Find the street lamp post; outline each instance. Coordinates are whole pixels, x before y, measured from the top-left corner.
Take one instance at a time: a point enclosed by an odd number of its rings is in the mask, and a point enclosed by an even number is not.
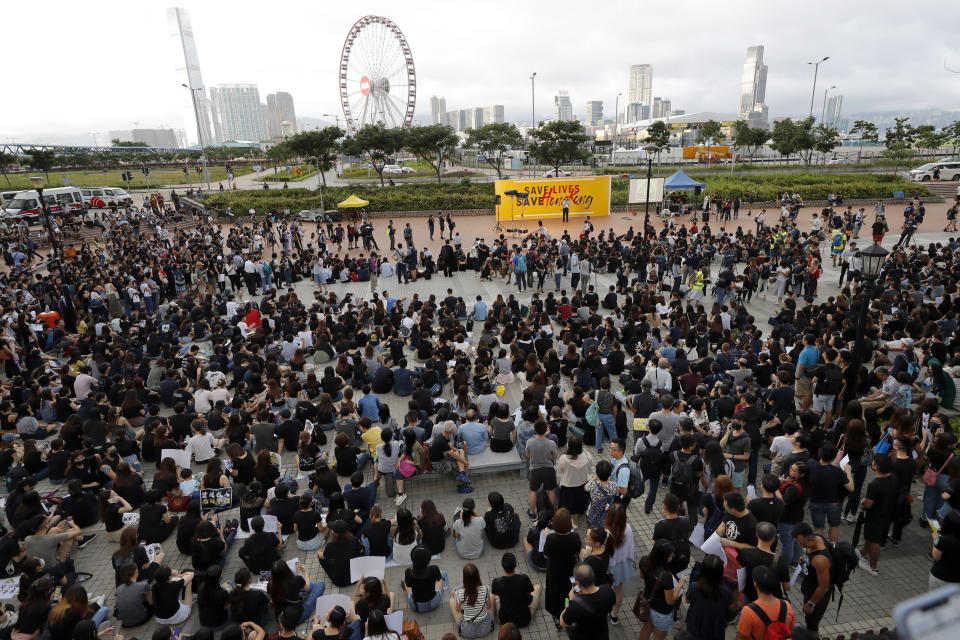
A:
[[[645,219],[644,224],[646,225],[647,221],[649,218],[649,205],[650,187],[652,176],[652,154],[657,152],[658,147],[654,145],[647,145],[643,148],[647,156],[647,179],[645,205]]]
[[[335,114],[322,114],[323,117],[331,117],[335,118],[335,122],[337,127],[339,128],[339,119],[340,121],[339,115]]]
[[[204,90],[201,88],[194,89],[184,83],[182,86],[190,91],[197,126],[198,142],[201,149],[201,159],[204,169],[208,191],[211,190],[210,176],[207,163],[207,159],[202,134],[198,105],[195,92]]]
[[[809,117],[812,117],[813,111],[813,105],[815,97],[816,84],[819,65],[823,62],[829,59],[829,56],[825,56],[825,57],[818,61],[814,62],[808,62],[807,65],[813,65],[815,69],[811,99],[810,106]]]
[[[64,269],[61,249],[51,223],[46,204],[43,197],[44,185],[44,180],[42,176],[36,176],[29,179],[37,192],[40,205],[40,213],[50,239],[52,251],[57,264],[61,282],[60,291],[64,301],[63,306],[63,319],[65,327],[71,332],[76,332],[76,316]]]
[[[827,99],[828,92],[838,87],[836,85],[832,85],[832,86],[824,90],[824,94],[822,111],[821,118],[821,124],[825,124],[825,107]]]
[[[889,252],[879,244],[875,243],[860,252],[863,260],[862,273],[865,280],[864,286],[860,293],[861,299],[851,364],[855,372],[859,372],[860,367],[867,357],[870,350],[864,343],[865,328],[868,308],[876,280],[879,275],[883,265]]]
[[[530,76],[531,84],[531,131],[536,128],[535,107],[535,78],[538,72],[532,72],[532,75]],[[533,168],[531,168],[531,172],[533,172]]]
[[[614,114],[615,118],[615,125],[613,141],[611,155],[611,160],[615,160],[615,153],[617,145],[619,130],[619,98],[623,93],[618,93],[615,100],[615,110]]]

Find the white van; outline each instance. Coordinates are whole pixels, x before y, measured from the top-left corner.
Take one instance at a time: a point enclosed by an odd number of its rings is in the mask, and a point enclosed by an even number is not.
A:
[[[44,201],[49,212],[54,214],[67,213],[78,213],[83,211],[84,207],[81,190],[75,187],[58,187],[44,189]],[[40,210],[39,193],[35,190],[24,190],[17,193],[7,206],[3,217],[10,218],[25,218],[32,222],[39,220]]]
[[[939,168],[939,180],[960,181],[960,161],[954,160],[944,160],[925,164],[909,172],[909,176],[911,180],[922,182],[930,181],[934,179],[934,171]]]
[[[105,187],[103,190],[108,198],[107,203],[109,205],[123,206],[126,204],[132,204],[133,200],[132,196],[122,188],[111,188]]]
[[[84,204],[91,208],[105,208],[109,206],[109,202],[111,198],[111,194],[107,194],[104,187],[95,187],[91,188],[82,188],[81,191]]]

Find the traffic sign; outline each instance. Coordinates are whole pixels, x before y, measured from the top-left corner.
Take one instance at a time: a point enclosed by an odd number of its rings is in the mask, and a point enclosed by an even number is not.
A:
[[[299,177],[303,175],[303,170],[301,167],[297,167],[293,169],[293,175]]]

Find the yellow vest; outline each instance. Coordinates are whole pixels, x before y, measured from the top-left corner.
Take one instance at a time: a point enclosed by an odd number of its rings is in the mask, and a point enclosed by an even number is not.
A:
[[[702,291],[704,288],[704,279],[702,271],[698,270],[694,275],[691,286],[694,289]]]

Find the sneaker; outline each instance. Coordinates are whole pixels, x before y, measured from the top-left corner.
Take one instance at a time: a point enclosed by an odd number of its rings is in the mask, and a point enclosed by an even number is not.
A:
[[[78,543],[78,548],[83,548],[93,541],[97,536],[97,534],[91,534],[82,537]]]
[[[407,495],[404,493],[398,493],[395,499],[395,504],[398,506],[402,505],[405,500],[407,499]]]
[[[103,606],[105,602],[105,597],[104,595],[100,595],[93,599],[92,602],[94,602],[99,607],[103,607]]]
[[[76,582],[79,584],[89,580],[94,576],[90,573],[86,572],[76,572]]]
[[[853,524],[855,524],[857,520],[857,516],[853,515],[855,514],[850,513],[845,516],[846,523],[847,522]]]
[[[610,624],[616,626],[619,624],[619,617],[611,614],[610,613],[609,618]]]
[[[538,515],[528,510],[527,512],[527,516],[532,520],[536,520]]]
[[[868,559],[861,556],[858,563],[859,568],[874,576],[878,576],[878,571],[871,568]]]

